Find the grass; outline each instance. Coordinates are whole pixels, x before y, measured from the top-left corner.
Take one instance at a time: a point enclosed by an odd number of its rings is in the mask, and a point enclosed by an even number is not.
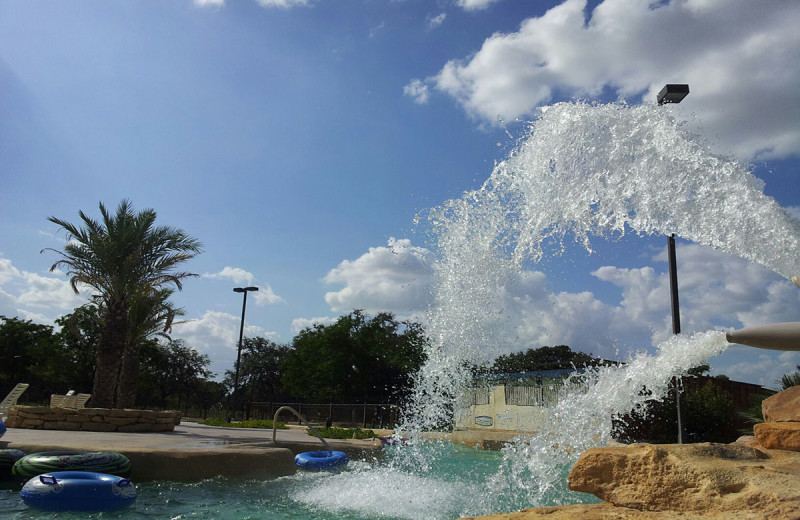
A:
[[[238,422],[230,422],[220,419],[209,418],[198,423],[211,426],[226,427],[248,428],[273,429],[273,421],[265,419],[257,420],[250,420]],[[279,421],[277,424],[277,429],[288,429],[285,423]]]
[[[330,428],[317,428],[316,430],[322,437],[330,439],[368,439],[378,437],[372,430],[365,430],[358,428],[348,428],[332,427]],[[313,435],[310,430],[306,430],[309,435]]]

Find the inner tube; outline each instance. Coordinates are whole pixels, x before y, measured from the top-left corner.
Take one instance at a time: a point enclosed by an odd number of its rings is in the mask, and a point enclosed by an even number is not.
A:
[[[319,470],[332,468],[348,464],[349,459],[346,453],[339,451],[316,451],[314,452],[302,452],[295,456],[295,462],[298,467],[308,470]]]
[[[0,449],[0,480],[6,480],[11,478],[13,465],[20,459],[25,456],[25,453],[19,450],[13,449]]]
[[[100,512],[117,511],[128,507],[134,503],[137,497],[135,486],[129,479],[101,473],[81,471],[64,471],[39,475],[30,479],[22,488],[20,495],[24,503],[30,507],[46,511],[67,511]]]
[[[95,452],[55,451],[53,452],[43,452],[27,455],[16,462],[12,469],[12,474],[16,477],[24,479],[51,472],[66,471],[82,471],[103,473],[123,477],[130,476],[131,466],[129,459],[120,453],[110,452]]]
[[[0,420],[0,437],[1,437],[6,433],[7,429],[7,428],[2,420]]]

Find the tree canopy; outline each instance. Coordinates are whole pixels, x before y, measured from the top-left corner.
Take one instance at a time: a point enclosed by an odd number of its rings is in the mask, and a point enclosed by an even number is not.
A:
[[[491,372],[496,374],[541,371],[559,369],[569,369],[573,367],[581,367],[601,363],[602,361],[585,353],[572,351],[570,347],[565,345],[559,345],[554,347],[546,346],[521,352],[498,356],[491,367]]]
[[[365,399],[397,399],[408,390],[411,376],[418,370],[424,360],[423,346],[426,341],[421,326],[412,322],[398,322],[391,313],[380,313],[370,318],[361,311],[357,310],[337,319],[335,323],[328,325],[317,324],[300,332],[293,340],[293,354],[287,357],[283,379],[284,387],[296,397],[308,399],[322,399],[338,401],[359,401]]]

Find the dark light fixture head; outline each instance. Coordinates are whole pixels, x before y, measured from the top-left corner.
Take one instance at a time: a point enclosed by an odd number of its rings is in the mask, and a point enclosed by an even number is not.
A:
[[[234,292],[241,293],[249,291],[258,291],[259,289],[260,288],[256,287],[250,286],[252,287],[247,287],[243,288],[239,287],[233,289]]]
[[[689,88],[688,84],[667,84],[659,93],[657,96],[657,101],[659,105],[667,103],[680,103],[689,93]]]

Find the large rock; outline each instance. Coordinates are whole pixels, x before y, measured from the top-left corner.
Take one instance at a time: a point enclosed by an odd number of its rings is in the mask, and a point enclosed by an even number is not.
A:
[[[794,386],[771,396],[765,399],[762,403],[762,411],[765,422],[785,422],[789,421],[800,422],[800,386]]]
[[[737,443],[729,445],[703,443],[690,445],[655,445],[643,444],[620,447],[591,449],[582,454],[570,473],[569,484],[571,489],[594,494],[607,502],[599,504],[536,508],[518,512],[479,517],[488,520],[658,520],[795,520],[800,519],[800,453],[762,449]]]
[[[800,422],[767,422],[756,424],[754,428],[754,434],[760,444],[766,448],[793,451],[800,451]]]

